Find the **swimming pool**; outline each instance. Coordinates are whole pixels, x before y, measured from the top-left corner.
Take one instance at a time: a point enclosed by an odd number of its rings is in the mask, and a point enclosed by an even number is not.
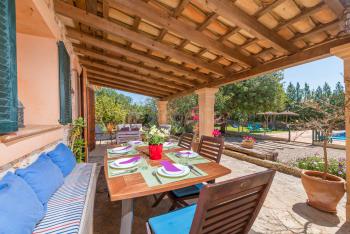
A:
[[[332,138],[334,140],[346,140],[346,138],[345,131],[343,131],[339,132],[333,133]]]

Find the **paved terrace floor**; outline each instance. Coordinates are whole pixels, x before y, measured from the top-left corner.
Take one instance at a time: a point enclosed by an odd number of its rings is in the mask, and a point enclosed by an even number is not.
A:
[[[333,233],[350,233],[350,224],[345,224],[345,196],[338,206],[338,214],[334,215],[321,212],[306,205],[306,195],[302,187],[300,179],[292,176],[277,172],[270,191],[262,209],[250,233],[276,233],[280,234],[289,233],[318,233],[330,234]],[[104,234],[105,233],[119,233],[121,210],[121,202],[109,202],[105,180],[102,169],[98,181],[95,203],[94,224],[94,233]],[[138,234],[146,233],[145,228],[145,222],[149,217],[167,212],[171,202],[166,198],[157,208],[152,208],[153,198],[149,196],[136,199],[135,206],[133,233]],[[264,170],[264,168],[245,162],[234,159],[224,155],[221,163],[232,170],[231,174],[217,180],[219,181],[234,178]],[[96,162],[102,165],[105,150],[106,146],[98,144],[96,149],[90,153],[90,158],[91,162]]]

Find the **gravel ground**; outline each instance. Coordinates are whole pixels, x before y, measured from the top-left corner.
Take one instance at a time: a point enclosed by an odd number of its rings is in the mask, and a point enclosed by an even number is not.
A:
[[[301,158],[314,155],[318,155],[323,156],[323,151],[322,147],[316,146],[312,146],[311,144],[305,143],[289,142],[291,143],[285,142],[260,140],[259,140],[255,143],[259,146],[257,147],[262,147],[267,150],[276,151],[278,152],[278,159],[280,162],[287,163],[295,160]],[[328,148],[328,152],[329,158],[346,158],[346,150]],[[225,142],[241,142],[241,138],[235,137],[225,137]]]

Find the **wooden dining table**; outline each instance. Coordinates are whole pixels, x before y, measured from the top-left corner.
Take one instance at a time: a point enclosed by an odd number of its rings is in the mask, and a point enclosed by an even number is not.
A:
[[[122,208],[121,221],[120,234],[132,234],[133,214],[133,200],[136,198],[160,193],[178,189],[204,182],[216,179],[217,178],[231,173],[231,170],[213,161],[194,165],[207,174],[203,176],[181,180],[175,182],[149,187],[145,181],[141,173],[137,173],[112,177],[108,177],[108,160],[115,158],[119,158],[122,156],[114,157],[108,157],[108,154],[106,150],[104,161],[104,170],[111,202],[112,201],[122,201]],[[163,150],[162,156],[161,160],[147,160],[149,166],[153,167],[160,166],[160,161],[163,160],[173,161],[165,155],[166,153],[184,150],[183,148],[175,148],[177,149]],[[147,156],[148,152],[148,147],[146,146],[136,148],[138,151],[137,155],[142,155]],[[116,147],[115,145],[110,148]],[[128,155],[130,158],[132,155]]]

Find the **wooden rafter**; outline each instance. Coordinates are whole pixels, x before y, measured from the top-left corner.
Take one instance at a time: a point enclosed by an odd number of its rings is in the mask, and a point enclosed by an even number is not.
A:
[[[173,15],[174,17],[178,17],[184,9],[189,2],[191,0],[180,0],[180,2],[176,9],[174,11]]]
[[[302,51],[290,56],[287,56],[269,63],[260,66],[237,74],[234,74],[230,77],[214,81],[206,85],[200,85],[193,89],[189,89],[183,92],[172,95],[163,99],[166,100],[170,100],[174,98],[190,94],[191,93],[198,89],[208,87],[216,87],[235,82],[242,80],[244,80],[260,75],[298,65],[304,63],[323,58],[330,56],[330,49],[339,45],[350,43],[350,37],[346,37],[348,38],[344,38],[331,41],[318,46],[313,47],[309,49]]]
[[[99,69],[93,68],[95,67],[86,66],[86,67],[90,73],[92,73],[96,75],[100,75],[100,76],[108,78],[110,80],[120,81],[124,81],[129,82],[142,87],[143,86],[151,88],[156,90],[168,92],[166,93],[175,93],[178,91],[171,88],[159,85],[160,84],[146,82],[142,80],[136,80],[131,77],[127,76],[121,75],[118,73],[113,73],[109,72]]]
[[[137,89],[130,88],[123,86],[117,85],[112,83],[112,84],[108,82],[99,81],[92,79],[90,79],[88,80],[90,84],[99,86],[103,87],[107,87],[120,90],[134,93],[143,95],[157,98],[161,98],[163,96],[159,95],[156,95],[149,92],[141,91]]]
[[[246,30],[260,39],[270,41],[275,48],[280,50],[289,52],[294,53],[298,51],[296,47],[280,36],[274,31],[269,29],[258,21],[253,17],[243,11],[239,8],[230,0],[209,0],[211,1],[203,0],[197,0],[197,2],[200,2],[203,7],[208,10],[213,11],[217,13],[221,16],[229,20],[237,25],[237,26]]]
[[[198,73],[186,68],[176,65],[172,63],[163,61],[159,59],[153,58],[150,56],[134,50],[120,46],[110,42],[100,39],[98,39],[90,35],[68,28],[67,30],[68,34],[68,37],[79,41],[85,43],[95,46],[95,47],[104,49],[115,53],[120,54],[142,61],[149,63],[169,71],[173,71],[182,75],[188,76],[193,78],[199,81],[205,82],[209,80],[209,77]]]
[[[101,74],[101,72],[89,69],[88,70],[88,76],[91,75],[91,76],[99,78],[100,80],[112,82],[117,84],[126,85],[133,87],[133,86],[137,87],[141,87],[152,88],[152,91],[156,92],[163,95],[168,95],[172,93],[175,93],[168,90],[163,90],[158,88],[153,85],[146,83],[139,82],[124,76],[122,76],[118,74],[115,76],[110,76],[107,74]]]
[[[191,56],[180,51],[170,47],[162,43],[152,39],[140,33],[134,31],[105,19],[84,11],[80,9],[58,0],[55,0],[55,9],[57,13],[100,30],[104,31],[117,36],[120,36],[126,39],[135,43],[140,44],[150,49],[184,62],[198,66],[220,75],[227,75],[228,73],[223,67],[217,64],[210,64],[199,58]]]
[[[287,1],[288,0],[276,0],[276,1],[266,7],[254,14],[254,16],[258,18],[262,16],[267,13],[268,13],[278,6]]]
[[[325,4],[327,4],[328,7],[336,14],[339,19],[342,18],[344,11],[344,7],[342,3],[341,4],[340,0],[324,0]]]
[[[257,65],[257,61],[251,59],[247,56],[242,54],[239,50],[228,47],[221,43],[217,41],[210,38],[210,37],[195,29],[186,23],[171,16],[169,12],[160,10],[142,1],[136,0],[109,0],[110,6],[118,8],[131,14],[142,15],[143,18],[156,24],[166,28],[185,38],[211,50],[217,54],[225,56],[233,60],[244,64],[249,66],[253,66]],[[214,20],[217,16],[214,12],[208,19],[207,25],[212,21],[209,20]],[[203,27],[207,27],[206,22],[204,22]],[[216,72],[212,70],[212,68],[211,71]]]
[[[130,71],[124,70],[124,68],[122,67],[116,67],[108,64],[104,64],[99,62],[95,62],[88,59],[80,58],[83,65],[90,69],[99,70],[107,72],[113,74],[120,74],[123,76],[129,77],[132,79],[141,80],[144,82],[148,83],[152,83],[155,85],[163,86],[169,89],[170,90],[183,90],[186,89],[182,87],[177,85],[172,84],[168,82],[164,82],[164,81],[156,77],[152,77],[143,75]]]
[[[316,27],[310,31],[304,34],[300,34],[292,38],[292,41],[296,41],[302,38],[309,37],[318,33],[323,32],[336,27],[338,26],[339,27],[341,23],[340,21],[335,21],[337,22],[331,22],[327,24],[320,26],[321,27]]]
[[[145,76],[137,73],[133,73],[129,71],[127,71],[122,68],[115,67],[111,65],[105,64],[99,63],[101,62],[92,61],[88,59],[80,58],[82,64],[90,68],[98,69],[102,69],[109,72],[114,73],[118,71],[121,74],[139,79],[143,79],[149,81],[149,82],[153,82],[157,81],[160,85],[166,85],[171,88],[173,88],[179,90],[183,90],[186,89],[182,87],[175,84],[171,84],[170,82],[165,82],[156,77]]]
[[[192,82],[188,80],[171,75],[161,72],[155,70],[144,66],[144,65],[132,62],[127,62],[118,58],[111,56],[102,55],[98,53],[91,50],[86,49],[78,47],[75,47],[75,51],[78,53],[86,55],[91,57],[94,58],[105,61],[112,65],[118,66],[122,66],[135,70],[144,72],[144,73],[153,75],[153,76],[161,78],[167,80],[171,82],[175,82],[182,85],[191,86],[192,86],[196,85]]]

